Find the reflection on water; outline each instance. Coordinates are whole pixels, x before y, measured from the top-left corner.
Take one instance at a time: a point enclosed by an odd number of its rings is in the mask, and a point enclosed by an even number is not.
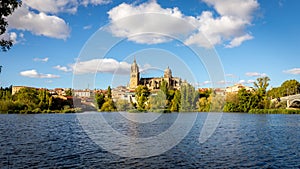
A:
[[[75,114],[23,115],[0,115],[0,164],[1,168],[160,168],[242,168],[250,167],[265,168],[300,168],[300,115],[262,115],[240,114],[223,114],[221,122],[215,132],[207,141],[202,144],[198,142],[200,132],[207,116],[207,113],[199,113],[196,121],[190,133],[177,145],[170,150],[160,155],[147,158],[127,158],[118,156],[103,149],[92,141],[84,131]],[[136,137],[143,138],[154,136],[168,129],[176,119],[178,114],[164,114],[151,123],[139,123],[121,120],[118,113],[104,113],[105,118],[114,129],[123,134]],[[89,114],[81,114],[89,118],[93,117]],[[187,113],[186,116],[192,115],[192,113]],[[122,149],[122,143],[118,146]],[[104,133],[107,131],[98,131]],[[151,149],[150,146],[145,149]]]

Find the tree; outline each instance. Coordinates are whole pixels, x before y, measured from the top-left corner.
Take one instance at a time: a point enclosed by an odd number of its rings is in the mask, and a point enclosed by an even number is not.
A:
[[[1,13],[0,22],[0,35],[4,34],[8,25],[7,20],[7,16],[11,15],[16,8],[21,6],[22,2],[17,0],[1,0],[0,3],[0,15]],[[0,42],[1,47],[2,51],[6,51],[8,50],[12,47],[13,43],[11,39],[7,40],[5,39],[1,39]]]
[[[107,98],[104,104],[102,105],[101,110],[102,111],[109,112],[117,110],[116,109],[114,103],[112,99]]]
[[[180,111],[196,111],[196,104],[199,98],[199,92],[195,90],[195,89],[192,85],[188,84],[184,84],[186,85],[182,85],[180,90],[181,92],[181,107]]]
[[[281,87],[282,89],[283,96],[293,95],[299,93],[300,93],[300,84],[297,80],[293,79],[294,80],[288,80],[282,83]]]
[[[65,93],[66,96],[73,96],[72,88],[71,90],[70,88],[66,90]]]
[[[111,88],[112,87],[108,86],[107,92],[107,96],[110,100],[112,97],[112,95]]]
[[[129,111],[127,110],[131,109],[131,105],[130,102],[129,104],[127,100],[120,99],[116,101],[116,107],[118,111]]]
[[[264,77],[257,78],[257,82],[254,82],[254,87],[257,89],[255,90],[259,92],[263,95],[265,95],[267,90],[267,88],[269,85],[270,78],[266,76]]]
[[[98,94],[98,92],[95,97],[96,102],[99,110],[100,108],[101,110],[101,108],[105,101],[105,95],[102,93]]]
[[[270,104],[270,102],[267,96],[267,88],[269,85],[270,78],[266,76],[266,77],[257,78],[257,82],[254,82],[255,90],[255,94],[253,95],[253,99],[258,100],[258,104],[255,108],[263,109],[264,108],[268,108]]]
[[[32,88],[22,88],[15,94],[14,95],[14,100],[18,102],[26,105],[28,110],[32,110],[38,107],[39,102],[38,93],[36,89]]]
[[[150,92],[149,90],[146,86],[140,85],[135,89],[135,90],[137,105],[137,109],[140,111],[144,111],[146,106],[146,103],[148,99],[149,94],[150,96]]]
[[[181,94],[179,90],[176,90],[173,98],[171,102],[171,106],[170,111],[175,112],[179,112],[181,104]]]
[[[159,90],[156,94],[155,96],[154,94],[150,96],[149,101],[150,107],[152,112],[153,111],[157,112],[165,111],[165,110],[167,107],[166,103],[167,101],[165,93],[161,90]]]

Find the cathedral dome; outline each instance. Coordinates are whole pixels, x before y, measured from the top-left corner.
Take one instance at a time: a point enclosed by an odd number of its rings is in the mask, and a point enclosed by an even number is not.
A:
[[[164,77],[167,78],[172,78],[172,72],[170,68],[168,67],[167,67],[164,72]]]

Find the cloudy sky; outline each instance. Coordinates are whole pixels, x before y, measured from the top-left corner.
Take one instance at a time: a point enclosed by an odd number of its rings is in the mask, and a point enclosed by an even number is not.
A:
[[[144,77],[155,76],[161,76],[164,69],[169,65],[174,75],[187,80],[194,75],[194,84],[200,87],[210,87],[213,76],[210,67],[222,66],[225,79],[218,82],[229,86],[235,83],[243,83],[251,86],[256,77],[269,76],[271,80],[271,86],[278,86],[284,81],[290,79],[300,80],[300,67],[299,63],[300,51],[300,19],[299,2],[290,0],[271,0],[267,1],[253,0],[192,0],[188,1],[180,0],[121,1],[109,0],[23,0],[23,5],[7,18],[9,25],[7,32],[0,38],[11,38],[14,42],[14,46],[9,52],[0,52],[0,63],[3,67],[0,76],[0,86],[19,85],[53,88],[57,87],[98,88],[105,88],[109,85],[117,86],[121,84],[126,85],[128,81],[131,62],[135,56]],[[197,63],[195,53],[191,52],[191,48],[198,48],[200,52]],[[213,58],[209,64],[203,63],[207,59]],[[217,64],[216,55],[221,64]]]

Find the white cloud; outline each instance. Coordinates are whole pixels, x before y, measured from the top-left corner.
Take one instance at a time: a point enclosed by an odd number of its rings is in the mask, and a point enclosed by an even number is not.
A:
[[[77,12],[78,4],[77,0],[25,0],[21,1],[26,5],[41,12],[52,13],[66,12],[69,13],[75,13]]]
[[[300,75],[300,68],[294,68],[292,69],[291,69],[283,71],[284,73],[296,75]]]
[[[32,32],[33,34],[46,36],[49,37],[61,39],[65,39],[69,36],[70,32],[70,28],[69,27],[64,20],[56,16],[48,15],[42,12],[38,13],[36,13],[32,11],[31,12],[25,4],[21,7],[16,9],[14,13],[7,18],[10,30],[12,28],[20,30],[24,30]]]
[[[239,82],[237,83],[242,84],[251,84],[255,82],[255,80],[239,80]]]
[[[228,48],[232,48],[238,46],[240,46],[244,41],[253,39],[253,36],[249,35],[250,34],[246,34],[244,35],[243,35],[239,37],[235,37],[229,44],[224,47]]]
[[[250,84],[255,82],[255,80],[248,80],[247,83]]]
[[[244,74],[247,76],[252,77],[264,77],[268,75],[266,73],[252,72],[248,72]]]
[[[85,30],[93,28],[92,27],[92,25],[87,25],[82,28]]]
[[[233,74],[227,74],[224,76],[232,78],[237,78],[237,76]]]
[[[72,69],[70,68],[65,67],[67,66],[56,65],[58,66],[54,66],[53,68],[61,71],[68,72],[72,71]]]
[[[58,78],[61,76],[50,74],[46,74],[38,73],[36,70],[32,69],[33,70],[29,70],[20,72],[20,75],[25,77],[34,78]]]
[[[252,19],[252,15],[251,15],[259,6],[259,2],[258,4],[257,0],[201,0],[204,2],[208,4],[213,6],[218,13],[222,16],[228,16],[240,18],[244,20],[250,20]]]
[[[114,59],[108,58],[104,58],[106,59],[94,59],[86,61],[80,61],[75,64],[70,65],[71,68],[75,74],[95,73],[99,72],[104,73],[123,74],[129,74],[130,72],[130,70],[131,64],[130,64],[126,62],[119,62]]]
[[[9,40],[11,40],[13,44],[16,44],[20,42],[24,39],[24,35],[20,34],[19,37],[16,32],[5,32],[4,34],[0,35],[0,39]]]
[[[220,16],[215,16],[212,11],[204,11],[198,16],[185,16],[177,7],[171,8],[162,8],[156,1],[152,1],[138,5],[135,5],[123,3],[107,12],[112,23],[110,30],[115,36],[127,38],[132,41],[139,43],[152,44],[166,42],[171,40],[164,35],[174,36],[175,35],[185,36],[185,44],[190,45],[195,44],[206,47],[211,47],[215,45],[224,43],[226,47],[237,47],[245,41],[254,38],[246,32],[246,28],[251,25],[253,12],[260,6],[256,0],[247,0],[243,1],[239,0],[226,0],[222,1],[212,0],[204,0],[206,4],[213,6]],[[149,13],[163,14],[157,19],[158,16]],[[137,34],[145,35],[147,36],[132,36]],[[189,23],[196,27],[189,26]]]
[[[107,4],[113,1],[109,0],[23,0],[23,5],[26,5],[33,9],[37,10],[41,12],[50,13],[55,14],[63,12],[64,13],[69,13],[73,14],[76,13],[79,6],[79,5],[88,6],[89,4],[94,5],[100,5]]]
[[[82,0],[81,3],[82,5],[86,6],[90,4],[93,5],[99,5],[108,4],[112,2],[112,0]]]
[[[45,58],[34,58],[33,61],[38,62],[48,62],[49,58],[47,57]]]
[[[115,36],[127,38],[132,41],[140,43],[148,44],[152,44],[165,42],[170,40],[166,35],[176,35],[187,34],[193,31],[192,27],[185,24],[186,22],[182,20],[183,15],[178,8],[161,8],[161,6],[154,1],[149,1],[151,2],[141,4],[138,6],[123,3],[107,12],[112,23],[110,27],[110,30]],[[140,34],[143,36],[132,36]],[[163,14],[159,16],[158,14]]]

